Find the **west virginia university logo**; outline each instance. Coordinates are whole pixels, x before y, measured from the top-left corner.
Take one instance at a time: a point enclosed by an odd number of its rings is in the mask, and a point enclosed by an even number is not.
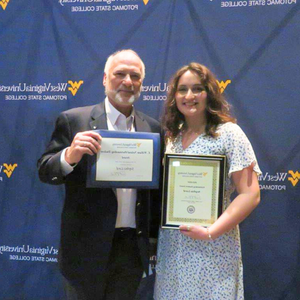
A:
[[[144,4],[147,5],[149,1],[150,0],[143,0]]]
[[[298,171],[294,172],[291,170],[288,171],[288,173],[292,176],[287,178],[289,179],[287,180],[291,181],[292,185],[295,187],[299,181],[300,179],[300,173]]]
[[[72,86],[67,89],[70,90],[73,96],[75,96],[81,85],[82,83],[83,85],[83,81],[81,79],[79,82],[75,81],[74,82],[69,80],[68,83],[69,84]]]
[[[5,10],[10,0],[0,0],[0,6],[2,6],[3,10]]]
[[[12,165],[10,163],[9,165],[5,163],[3,165],[6,169],[5,168],[3,172],[8,176],[6,177],[10,178],[14,170],[18,165],[16,163]]]
[[[226,80],[225,82],[223,81],[218,81],[217,79],[218,86],[219,84],[220,92],[223,93],[228,85],[229,84],[231,83],[231,80]]]

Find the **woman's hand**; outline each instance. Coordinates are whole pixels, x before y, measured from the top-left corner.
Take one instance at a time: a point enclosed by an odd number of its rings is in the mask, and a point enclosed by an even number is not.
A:
[[[196,225],[181,225],[179,228],[181,233],[184,235],[194,239],[205,240],[209,240],[209,233],[208,228]]]

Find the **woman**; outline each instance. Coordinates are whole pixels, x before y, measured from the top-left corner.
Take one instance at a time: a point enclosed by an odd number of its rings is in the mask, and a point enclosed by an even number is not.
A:
[[[197,63],[191,63],[177,71],[171,82],[165,108],[164,125],[166,132],[166,152],[173,153],[226,155],[227,159],[225,196],[223,203],[223,213],[214,224],[207,228],[196,225],[187,226],[182,224],[178,230],[160,229],[158,252],[158,260],[156,270],[155,300],[192,300],[214,300],[244,299],[242,265],[240,240],[238,224],[245,219],[260,202],[260,193],[257,175],[261,173],[254,153],[251,144],[239,126],[235,124],[235,119],[230,115],[229,106],[221,94],[215,77],[206,67]],[[238,195],[230,202],[230,195],[235,189]]]

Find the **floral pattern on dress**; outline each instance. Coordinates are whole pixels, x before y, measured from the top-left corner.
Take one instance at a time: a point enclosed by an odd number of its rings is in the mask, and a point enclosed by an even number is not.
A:
[[[231,230],[213,241],[194,240],[181,234],[178,230],[160,229],[158,251],[157,255],[156,276],[154,299],[159,300],[244,300],[243,277],[243,271],[239,227],[237,226]],[[257,174],[261,173],[252,147],[247,137],[238,125],[229,122],[218,126],[217,134],[219,134],[217,138],[213,138],[204,134],[201,135],[185,149],[182,148],[182,138],[180,134],[173,142],[167,144],[166,152],[175,153],[217,155],[227,155],[227,172],[223,205],[223,211],[230,205],[230,196],[234,190],[230,175],[234,172],[241,170],[253,164],[254,170]]]

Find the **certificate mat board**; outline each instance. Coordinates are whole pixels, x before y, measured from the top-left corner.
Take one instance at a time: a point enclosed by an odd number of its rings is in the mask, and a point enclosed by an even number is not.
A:
[[[120,131],[98,130],[94,130],[102,136],[100,152],[96,155],[88,157],[87,187],[104,188],[123,188],[156,189],[159,187],[160,153],[160,135],[157,133],[133,132]]]
[[[164,157],[164,171],[163,194],[162,217],[162,228],[178,229],[181,224],[194,224],[208,227],[214,223],[221,214],[222,210],[222,203],[224,195],[225,179],[226,156],[222,155],[200,155],[174,154],[166,153]]]

